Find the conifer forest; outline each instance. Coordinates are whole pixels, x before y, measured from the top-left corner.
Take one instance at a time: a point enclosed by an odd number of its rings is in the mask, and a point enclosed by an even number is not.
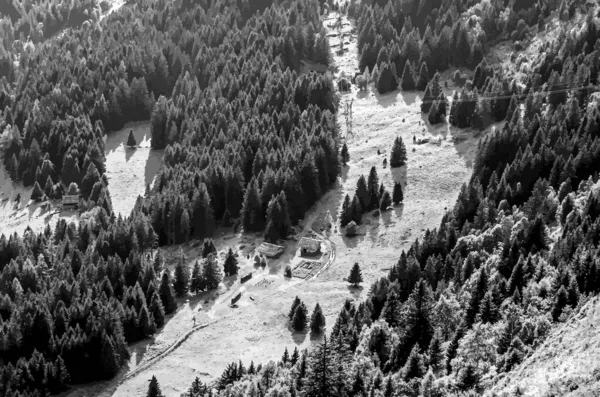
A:
[[[0,397],[513,397],[600,396],[600,2],[586,0],[0,0]]]

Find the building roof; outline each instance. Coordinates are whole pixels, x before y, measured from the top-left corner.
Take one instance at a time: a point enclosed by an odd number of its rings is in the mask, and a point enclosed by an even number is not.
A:
[[[284,247],[278,245],[272,244],[266,242],[262,242],[256,249],[258,252],[267,256],[275,256],[282,253],[284,251]]]
[[[305,249],[311,250],[312,251],[316,251],[320,249],[321,242],[318,240],[306,237],[302,237],[300,241],[299,242],[299,247]]]

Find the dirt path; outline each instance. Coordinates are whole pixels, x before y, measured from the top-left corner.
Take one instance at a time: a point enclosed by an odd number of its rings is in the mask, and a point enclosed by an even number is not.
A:
[[[401,250],[406,248],[427,229],[437,227],[445,209],[453,206],[461,186],[469,177],[477,143],[470,133],[460,132],[463,139],[455,141],[456,131],[446,125],[435,127],[425,126],[420,110],[420,93],[394,93],[380,95],[370,89],[359,93],[354,86],[352,91],[342,95],[342,102],[353,100],[353,133],[346,138],[351,158],[336,186],[321,199],[306,216],[300,230],[307,231],[329,210],[336,220],[345,194],[353,194],[359,175],[368,175],[371,166],[376,166],[380,180],[390,192],[395,181],[403,184],[405,193],[404,204],[377,217],[365,213],[358,237],[347,238],[336,228],[327,234],[326,250],[329,260],[316,277],[305,281],[283,279],[283,269],[286,264],[295,264],[294,250],[288,249],[279,260],[271,261],[265,270],[255,269],[249,259],[241,262],[241,272],[255,271],[253,282],[244,283],[245,292],[236,309],[228,309],[226,299],[237,284],[237,277],[225,279],[225,294],[215,300],[205,300],[202,310],[207,310],[201,323],[211,323],[199,332],[190,329],[192,316],[200,305],[190,301],[172,318],[156,337],[156,350],[125,378],[114,393],[114,397],[142,395],[147,391],[147,381],[155,374],[166,397],[178,396],[187,389],[196,376],[206,382],[218,378],[227,364],[241,359],[247,366],[251,360],[262,363],[280,358],[285,347],[303,349],[318,343],[319,339],[306,334],[292,332],[287,325],[287,311],[295,296],[299,296],[311,311],[316,303],[320,303],[330,329],[345,299],[363,300],[369,290],[365,288],[351,288],[345,281],[354,262],[360,263],[366,287],[384,274],[398,258]],[[324,19],[332,49],[335,54],[341,39],[347,42],[343,55],[333,55],[338,68],[337,77],[344,73],[352,76],[357,67],[356,34],[352,33],[353,24],[342,17],[342,36],[330,26],[336,18],[332,15]],[[246,256],[263,239],[259,236],[224,235],[215,239],[220,256],[229,246]],[[408,166],[397,169],[382,168],[382,160],[387,157],[394,138],[401,135],[409,151]],[[412,135],[430,137],[435,143],[417,145],[412,143]],[[192,262],[199,249],[186,251],[186,256]],[[344,116],[339,114],[342,132],[346,133]],[[261,285],[260,280],[266,280],[269,284]]]

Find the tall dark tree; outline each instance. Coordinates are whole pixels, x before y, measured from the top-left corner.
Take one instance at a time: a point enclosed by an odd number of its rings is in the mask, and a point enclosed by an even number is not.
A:
[[[394,205],[396,205],[402,202],[403,202],[403,192],[401,183],[395,183],[392,195],[392,201]]]
[[[390,166],[393,168],[400,167],[406,164],[407,157],[406,148],[403,141],[401,137],[397,136],[394,141],[391,153],[390,160]]]
[[[358,284],[362,282],[363,280],[359,264],[356,262],[353,266],[351,270],[350,274],[348,278],[348,282],[354,285],[354,287],[358,287]]]
[[[162,276],[161,283],[159,289],[159,293],[161,301],[164,307],[165,313],[167,315],[172,313],[176,310],[177,306],[175,299],[175,294],[173,290],[170,273],[168,269],[165,269]]]
[[[311,316],[310,323],[310,328],[311,332],[315,334],[319,334],[323,329],[325,326],[325,318],[322,312],[320,305],[317,303]]]

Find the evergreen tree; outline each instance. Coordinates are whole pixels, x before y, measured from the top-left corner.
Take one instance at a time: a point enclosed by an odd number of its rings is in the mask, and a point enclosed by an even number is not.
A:
[[[340,216],[340,227],[344,227],[353,220],[352,216],[350,196],[347,193],[346,195],[343,202],[341,211]]]
[[[301,302],[300,298],[297,296],[296,296],[293,302],[290,310],[288,314],[288,317],[291,322],[292,320],[296,309]]]
[[[460,371],[457,378],[457,385],[460,390],[467,390],[472,389],[477,387],[479,383],[479,377],[476,372],[473,364],[468,363],[465,368]]]
[[[323,329],[325,326],[325,318],[322,312],[320,305],[317,303],[313,312],[311,316],[310,324],[310,328],[311,332],[315,334],[319,334]]]
[[[399,203],[403,202],[403,192],[402,187],[400,183],[395,183],[394,186],[392,196],[392,200],[394,205],[398,205]]]
[[[37,181],[34,183],[34,187],[31,196],[31,200],[38,202],[43,200],[45,196],[44,192]]]
[[[158,292],[154,291],[152,294],[150,301],[150,305],[149,310],[153,317],[157,328],[161,328],[164,324],[165,320],[165,311],[161,300]]]
[[[155,376],[153,375],[150,381],[148,389],[147,396],[145,397],[164,397],[161,390],[157,380]]]
[[[353,266],[351,270],[350,274],[348,278],[348,282],[354,285],[354,287],[358,287],[359,282],[360,283],[364,281],[363,280],[360,268],[358,263],[356,262]]]
[[[296,331],[302,331],[306,328],[308,317],[308,312],[306,307],[302,301],[296,308],[291,322],[292,328]]]
[[[130,129],[127,141],[127,146],[132,147],[136,147],[137,145],[137,143],[132,129]]]
[[[159,293],[161,301],[164,307],[165,313],[167,315],[172,313],[177,309],[177,304],[175,300],[174,293],[172,286],[170,274],[168,269],[165,269],[162,276],[161,283],[159,289]]]
[[[342,146],[341,152],[341,156],[342,164],[345,166],[350,159],[348,148],[346,142],[344,142]]]
[[[352,219],[356,224],[360,224],[362,219],[362,216],[363,208],[356,194],[353,198],[350,209]]]
[[[441,342],[438,337],[434,335],[430,343],[428,351],[429,359],[429,364],[432,368],[437,370],[441,366],[443,358],[443,354],[441,344]]]
[[[224,270],[225,276],[230,276],[238,273],[239,268],[238,264],[238,260],[236,256],[231,248],[230,247],[226,256],[224,266]]]
[[[339,373],[335,364],[334,355],[326,337],[324,337],[323,341],[317,348],[312,350],[310,354],[310,358],[303,387],[302,388],[304,395],[314,397],[328,397],[339,396],[334,380],[336,373]]]
[[[189,277],[190,279],[189,271],[182,253],[181,253],[180,257],[176,266],[175,271],[173,285],[174,290],[177,296],[180,297],[184,296],[187,292],[189,287]]]
[[[284,364],[285,364],[290,360],[288,350],[286,345],[282,358],[281,362]]]
[[[383,63],[380,72],[377,76],[376,85],[377,89],[380,94],[384,94],[396,90],[398,86],[396,78],[393,73],[391,68],[388,63]],[[376,76],[374,71],[373,77]]]
[[[392,206],[392,199],[390,196],[389,192],[385,191],[384,191],[380,201],[379,208],[381,212],[387,211],[388,207]]]
[[[193,267],[190,283],[190,293],[197,294],[204,290],[205,284],[203,277],[203,273],[199,261],[196,261]]]
[[[299,352],[297,346],[295,346],[294,350],[291,356],[290,361],[292,366],[296,365],[297,361],[298,363],[299,356]]]
[[[256,179],[253,179],[247,187],[244,197],[244,202],[242,212],[242,223],[246,231],[259,231],[263,229],[264,225],[264,214],[263,212],[259,194],[258,183]]]
[[[421,378],[425,373],[425,367],[417,345],[415,345],[412,349],[404,367],[403,367],[401,372],[404,380],[408,381],[414,378]]]
[[[568,301],[567,292],[563,286],[561,286],[556,296],[552,310],[551,314],[554,321],[558,321],[559,318],[567,304]]]
[[[210,239],[205,239],[203,243],[202,256],[204,258],[206,258],[211,254],[217,255],[217,250],[213,240],[209,238]]]
[[[406,164],[407,157],[406,148],[401,137],[397,136],[394,142],[391,153],[390,160],[390,167],[394,168],[402,166]]]
[[[380,199],[378,187],[379,183],[379,180],[375,166],[371,167],[367,182],[367,187],[370,197],[371,209],[377,208],[379,204]]]
[[[405,64],[402,76],[402,82],[401,86],[402,90],[406,91],[410,91],[415,90],[416,86],[414,75],[410,61],[407,60]]]
[[[424,91],[426,89],[427,85],[429,82],[429,73],[426,62],[423,62],[420,69],[419,76],[416,86],[416,89],[420,91]]]
[[[367,211],[371,209],[371,196],[367,182],[364,177],[364,175],[361,175],[358,180],[355,195],[358,199],[360,203],[362,211]]]
[[[209,254],[204,263],[203,272],[203,277],[207,290],[212,290],[217,289],[223,278],[223,274],[221,270],[218,265],[216,257],[213,253]]]

